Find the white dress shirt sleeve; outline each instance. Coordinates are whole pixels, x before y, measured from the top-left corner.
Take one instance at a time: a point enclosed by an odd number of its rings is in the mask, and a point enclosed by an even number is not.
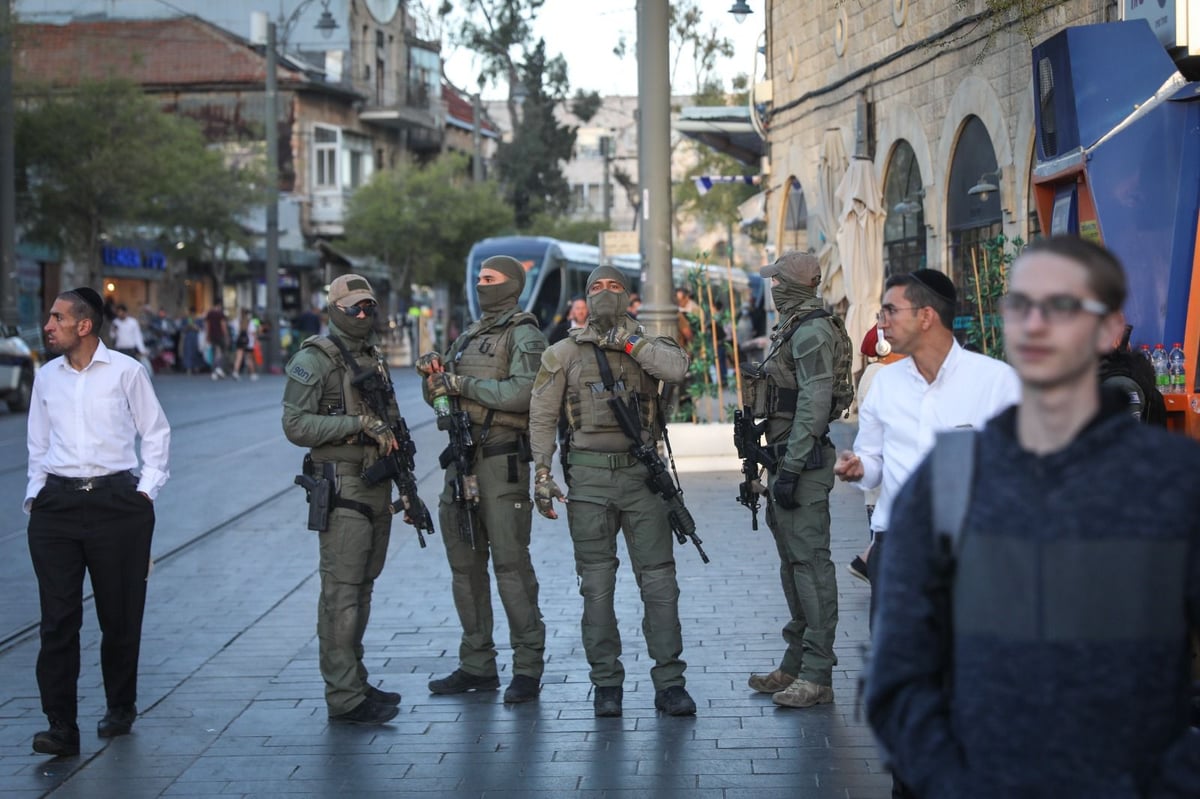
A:
[[[41,381],[35,378],[27,418],[28,480],[23,507],[24,512],[28,514],[33,500],[45,485],[48,473],[45,466],[45,461],[50,443],[50,423],[48,415],[41,398]]]
[[[168,463],[170,436],[169,424],[153,389],[150,379],[145,370],[140,368],[126,371],[124,388],[135,426],[142,440],[141,447],[142,467],[137,490],[144,493],[153,501],[169,477]]]
[[[875,380],[871,383],[876,390],[867,393],[859,410],[859,428],[853,446],[854,453],[862,463],[864,473],[862,479],[856,483],[863,490],[869,490],[878,487],[882,481],[883,461],[883,443],[884,433],[878,409],[880,391]]]

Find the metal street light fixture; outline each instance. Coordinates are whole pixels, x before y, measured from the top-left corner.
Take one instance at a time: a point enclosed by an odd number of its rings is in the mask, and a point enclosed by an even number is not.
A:
[[[922,207],[921,200],[925,195],[924,189],[919,190],[907,196],[901,201],[895,204],[892,209],[893,212],[904,216],[913,215],[920,211]]]
[[[334,31],[339,27],[338,24],[329,10],[327,3],[325,8],[315,27],[324,39],[330,39]]]
[[[729,9],[729,13],[733,15],[737,23],[741,24],[747,16],[753,13],[753,11],[745,0],[736,0],[733,6]]]
[[[967,193],[971,196],[978,196],[981,202],[987,202],[990,192],[997,191],[999,187],[993,181],[999,181],[1000,175],[1000,170],[998,169],[993,171],[984,173],[976,184],[968,189]]]

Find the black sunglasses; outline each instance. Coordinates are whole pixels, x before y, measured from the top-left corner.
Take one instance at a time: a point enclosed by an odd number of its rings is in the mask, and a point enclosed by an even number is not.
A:
[[[355,305],[347,307],[336,304],[335,305],[341,312],[350,317],[357,318],[360,316],[365,316],[372,319],[375,315],[378,307],[376,303],[370,303],[366,305]]]

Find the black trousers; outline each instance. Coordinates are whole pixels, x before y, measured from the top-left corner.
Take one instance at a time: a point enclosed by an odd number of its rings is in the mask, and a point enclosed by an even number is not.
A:
[[[44,714],[68,722],[75,722],[77,713],[84,570],[90,575],[101,634],[101,665],[108,707],[132,705],[136,702],[138,664],[151,542],[155,520],[153,504],[136,491],[136,478],[129,476],[89,491],[47,485],[32,503],[28,532],[29,549],[38,583],[41,609],[40,646],[36,670]]]

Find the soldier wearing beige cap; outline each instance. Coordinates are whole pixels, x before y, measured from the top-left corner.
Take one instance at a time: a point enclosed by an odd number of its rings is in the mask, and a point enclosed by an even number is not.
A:
[[[387,420],[369,412],[354,382],[355,372],[375,371],[390,389],[391,380],[373,327],[378,305],[369,281],[351,273],[335,279],[328,288],[329,335],[308,337],[287,365],[282,428],[291,443],[310,449],[311,467],[305,470],[322,475],[325,464],[332,464],[337,484],[327,528],[319,533],[321,587],[318,608],[319,667],[325,682],[325,695],[330,721],[381,725],[395,716],[401,696],[370,685],[363,659],[363,638],[369,614],[373,585],[384,566],[391,528],[390,481],[368,487],[362,476],[365,469],[398,445],[390,427],[401,418],[392,394]]]

